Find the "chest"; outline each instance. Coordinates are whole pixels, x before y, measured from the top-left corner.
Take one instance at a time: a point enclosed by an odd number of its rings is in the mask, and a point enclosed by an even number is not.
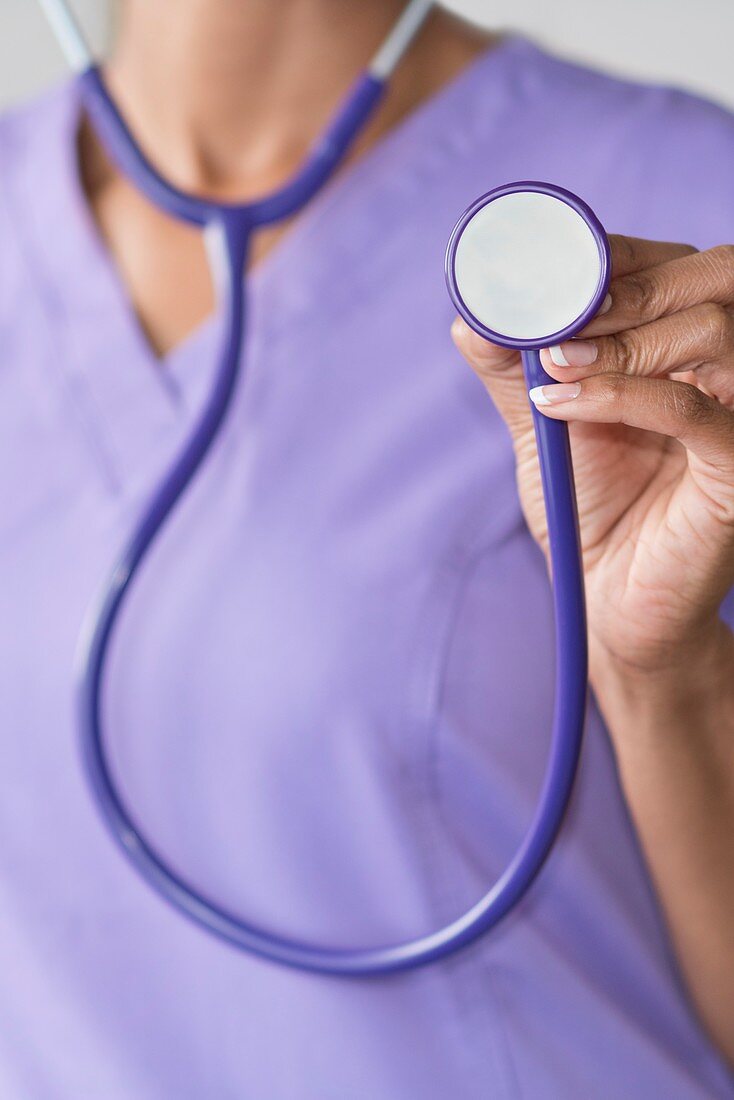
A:
[[[361,324],[373,305],[362,298],[339,329],[309,335],[307,317],[297,326],[267,328],[254,300],[247,370],[224,431],[205,466],[162,533],[132,590],[113,643],[105,690],[108,745],[127,799],[166,853],[212,880],[223,895],[251,908],[230,857],[235,850],[255,873],[262,843],[288,851],[283,868],[296,864],[304,837],[329,837],[323,857],[347,896],[378,856],[373,839],[396,814],[407,822],[420,806],[428,740],[454,608],[477,548],[505,537],[519,522],[509,446],[482,394],[455,361],[441,318],[419,338]],[[38,761],[54,778],[47,811],[54,816],[87,802],[74,749],[74,653],[83,618],[154,485],[190,432],[208,381],[181,363],[179,414],[152,410],[141,392],[124,417],[92,441],[74,419],[49,416],[45,431],[15,439],[15,462],[26,470],[22,485],[7,466],[2,481],[2,609],[13,630],[5,634],[0,662],[8,771],[36,791]],[[29,331],[26,360],[42,370],[45,345]],[[363,852],[351,833],[335,846],[336,830],[351,822],[366,842]],[[19,424],[32,402],[18,391],[10,420]],[[107,443],[117,487],[98,460]],[[406,850],[379,857],[397,868],[410,856]],[[496,622],[497,640],[513,626],[510,606],[507,623]],[[277,891],[263,887],[263,905],[277,903]]]

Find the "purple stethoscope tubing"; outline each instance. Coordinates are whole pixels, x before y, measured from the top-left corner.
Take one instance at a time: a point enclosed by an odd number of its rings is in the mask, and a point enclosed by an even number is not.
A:
[[[268,196],[250,203],[217,203],[185,193],[165,180],[150,163],[140,149],[106,88],[98,68],[94,65],[79,76],[83,101],[98,136],[122,173],[154,204],[173,217],[203,227],[218,223],[225,227],[238,226],[237,235],[249,235],[255,228],[281,221],[302,209],[324,185],[339,164],[384,94],[385,83],[369,73],[362,74],[353,85],[343,105],[315,145],[299,172],[280,189]]]
[[[250,237],[255,228],[291,216],[311,198],[334,172],[381,97],[394,55],[388,40],[377,58],[384,62],[361,77],[299,173],[277,193],[248,204],[220,204],[188,195],[168,183],[145,158],[108,93],[97,67],[79,65],[82,100],[109,155],[139,190],[168,214],[217,232],[220,246],[219,288],[223,314],[223,341],[211,392],[189,439],[150,499],[86,621],[77,655],[79,673],[78,694],[81,744],[87,775],[102,816],[116,842],[143,878],[180,912],[226,942],[263,958],[298,969],[331,975],[368,976],[406,970],[445,958],[491,929],[517,904],[538,873],[554,842],[569,798],[578,759],[586,696],[586,658],[583,590],[572,474],[565,425],[535,415],[551,545],[556,610],[557,698],[550,758],[535,816],[518,851],[494,886],[465,914],[432,934],[393,945],[372,948],[334,949],[284,938],[247,922],[207,898],[173,870],[137,826],[118,791],[105,753],[102,711],[106,658],[121,609],[141,562],[218,437],[243,367],[245,324],[244,276]],[[86,57],[63,0],[45,0],[44,6],[71,39],[71,57]],[[423,0],[411,0],[404,14],[403,48],[431,6]],[[529,385],[545,380],[536,352],[524,354]]]

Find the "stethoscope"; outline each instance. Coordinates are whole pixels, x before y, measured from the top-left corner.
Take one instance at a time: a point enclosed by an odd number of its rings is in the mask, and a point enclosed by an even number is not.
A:
[[[495,926],[521,900],[551,850],[570,798],[581,747],[586,700],[587,664],[583,577],[572,466],[566,425],[533,412],[547,513],[556,621],[556,701],[549,761],[536,812],[522,844],[497,882],[470,910],[434,933],[385,947],[338,949],[287,939],[247,922],[203,895],[169,866],[135,823],[113,781],[104,745],[101,704],[108,649],[124,599],[149,548],[204,460],[223,423],[243,365],[245,266],[252,231],[292,216],[319,191],[342,161],[383,95],[387,81],[431,9],[430,0],[411,0],[297,174],[275,193],[247,204],[217,203],[182,192],[164,179],[144,156],[113,101],[65,0],[38,0],[79,80],[82,101],[109,156],[150,201],[172,216],[205,228],[224,322],[224,340],[211,392],[192,433],[150,500],[86,620],[79,643],[79,721],[84,760],[93,795],[115,840],[141,876],[177,909],[212,934],[247,952],[293,968],[335,975],[366,976],[406,970],[445,958]],[[473,328],[498,344],[521,350],[528,386],[551,381],[540,366],[539,349],[575,335],[597,310],[607,291],[610,263],[606,234],[590,209],[568,191],[527,181],[496,189],[475,202],[457,223],[448,246],[446,268],[449,291],[458,310]]]

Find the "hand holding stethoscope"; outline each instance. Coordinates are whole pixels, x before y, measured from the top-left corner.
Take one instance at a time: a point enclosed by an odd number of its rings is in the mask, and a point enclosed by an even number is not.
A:
[[[728,642],[717,614],[722,599],[734,582],[734,319],[734,248],[726,246],[704,252],[682,245],[611,236],[612,266],[611,298],[578,338],[541,353],[542,365],[556,383],[532,394],[539,413],[570,423],[586,587],[592,684],[606,675],[607,666],[616,663],[628,679],[673,676],[687,665],[705,669],[707,653],[715,662],[720,647]],[[458,318],[452,331],[457,345],[486,386],[510,430],[515,447],[521,500],[531,531],[546,553],[545,513],[539,479],[532,418],[518,353],[488,343]]]
[[[530,528],[552,566],[557,622],[562,624],[566,600],[558,600],[559,582],[578,554],[570,544],[560,547],[551,494],[544,503],[538,472],[538,454],[548,481],[548,449],[558,429],[569,431],[578,506],[580,550],[587,606],[591,682],[609,731],[623,793],[671,935],[681,974],[701,1019],[723,1051],[734,1051],[731,1008],[734,979],[732,921],[734,910],[734,635],[719,617],[720,604],[734,581],[734,249],[728,245],[700,253],[686,246],[612,236],[610,295],[572,339],[549,340],[534,364],[502,341],[489,342],[483,321],[454,290],[454,300],[464,317],[454,324],[454,340],[487,388],[513,435],[521,501]],[[564,647],[557,646],[563,696],[579,672],[574,667],[564,683]],[[561,284],[567,276],[566,253],[550,252]],[[561,444],[550,468],[562,467]],[[480,295],[475,300],[484,312],[491,304]],[[612,834],[603,841],[613,851]]]

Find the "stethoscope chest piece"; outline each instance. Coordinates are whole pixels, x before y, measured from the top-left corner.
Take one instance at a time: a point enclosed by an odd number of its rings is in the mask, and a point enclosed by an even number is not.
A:
[[[559,187],[534,181],[522,181],[497,188],[479,198],[462,214],[451,235],[446,256],[446,274],[449,293],[459,313],[473,329],[493,343],[520,350],[533,350],[552,345],[576,334],[595,315],[607,292],[610,272],[610,251],[605,231],[591,209],[578,197]]]

